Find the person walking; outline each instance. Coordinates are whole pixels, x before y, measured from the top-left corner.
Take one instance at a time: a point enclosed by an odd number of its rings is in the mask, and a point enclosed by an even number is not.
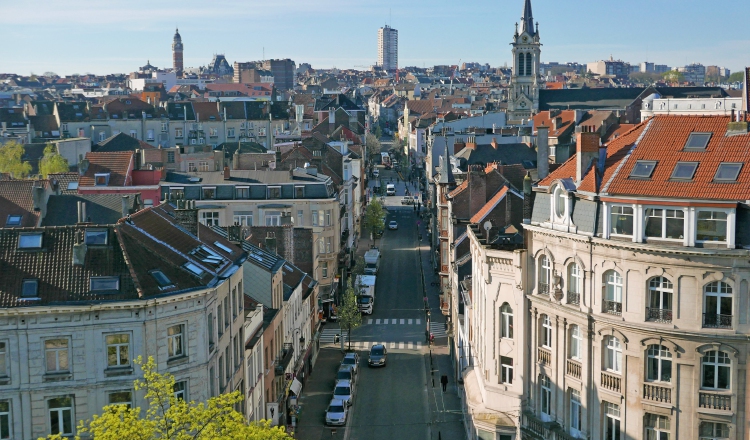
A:
[[[441,381],[442,389],[443,393],[445,393],[447,388],[448,380],[448,376],[446,375],[442,375],[441,377]]]

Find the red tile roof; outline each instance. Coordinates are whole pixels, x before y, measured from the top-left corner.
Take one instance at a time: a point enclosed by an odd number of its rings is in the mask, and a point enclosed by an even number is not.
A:
[[[484,219],[486,215],[490,213],[505,196],[508,191],[508,187],[503,187],[470,219],[470,223],[475,224],[479,223]]]
[[[574,129],[576,114],[575,110],[564,110],[554,116],[550,117],[550,111],[543,111],[533,116],[533,126],[535,130],[539,127],[543,125],[549,128],[549,137],[557,137],[561,136],[565,133]],[[553,119],[560,118],[561,122],[558,126],[557,130],[553,130]]]
[[[95,186],[95,174],[104,173],[109,173],[110,175],[108,186],[129,186],[132,182],[132,176],[130,175],[131,165],[134,159],[134,152],[106,152],[100,153],[94,152],[86,153],[86,158],[89,162],[89,166],[84,175],[79,178],[79,186]]]
[[[468,180],[466,180],[459,185],[455,189],[448,193],[448,198],[452,198],[456,196],[468,188]]]

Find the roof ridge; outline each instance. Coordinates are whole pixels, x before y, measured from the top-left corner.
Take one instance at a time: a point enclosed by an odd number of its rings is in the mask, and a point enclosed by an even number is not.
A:
[[[600,193],[606,193],[609,187],[621,169],[627,161],[635,149],[639,144],[645,135],[648,131],[653,121],[653,118],[650,118],[643,130],[639,136],[633,144],[628,152],[619,163],[615,170],[606,184],[601,189]]]

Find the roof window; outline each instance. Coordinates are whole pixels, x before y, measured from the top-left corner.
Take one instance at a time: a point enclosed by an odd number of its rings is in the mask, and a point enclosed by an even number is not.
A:
[[[40,249],[42,246],[42,239],[43,235],[40,231],[39,233],[32,233],[22,234],[19,236],[19,240],[18,247],[21,249]]]
[[[631,172],[630,177],[633,178],[650,178],[657,163],[657,161],[646,161],[640,160],[636,162],[635,166]]]
[[[220,266],[224,260],[221,256],[212,250],[207,247],[202,245],[193,250],[191,254],[200,259],[204,263],[212,265],[216,267]]]
[[[196,265],[190,262],[188,262],[183,265],[183,267],[195,275],[200,277],[203,276],[203,275],[205,271]]]
[[[109,181],[110,175],[110,173],[96,173],[95,176],[95,186],[107,186]]]
[[[739,173],[743,165],[742,163],[721,163],[718,168],[714,178],[715,181],[728,182],[732,182],[736,181]]]
[[[6,222],[6,226],[19,226],[21,225],[22,215],[9,215],[7,218]]]
[[[21,295],[22,299],[32,299],[38,297],[38,280],[34,279],[24,279],[22,283],[22,288]]]
[[[77,190],[78,188],[78,184],[80,184],[76,181],[74,182],[69,182],[67,186],[67,190]]]
[[[150,273],[151,275],[156,281],[159,287],[163,289],[169,287],[173,286],[173,284],[169,278],[160,270],[152,270]]]
[[[214,245],[228,253],[232,254],[232,249],[217,241],[213,243],[215,244]]]
[[[698,162],[678,162],[675,167],[671,176],[671,179],[682,180],[692,180],[698,165]]]
[[[87,229],[85,232],[85,243],[88,245],[108,245],[108,231],[105,229]]]
[[[685,145],[684,149],[689,150],[705,150],[710,139],[713,133],[704,133],[694,132],[690,134],[690,135]]]
[[[90,291],[119,291],[119,277],[108,277],[90,277]]]

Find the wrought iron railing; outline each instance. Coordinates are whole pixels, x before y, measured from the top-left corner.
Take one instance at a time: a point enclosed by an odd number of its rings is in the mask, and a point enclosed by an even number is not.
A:
[[[650,308],[646,307],[647,321],[670,323],[672,322],[673,313],[671,309],[654,308]]]
[[[732,315],[719,314],[707,313],[703,313],[703,328],[732,328]]]
[[[615,315],[622,315],[622,303],[620,302],[608,300],[603,300],[603,312]]]
[[[567,296],[567,303],[573,305],[579,305],[580,303],[580,293],[568,291]]]

